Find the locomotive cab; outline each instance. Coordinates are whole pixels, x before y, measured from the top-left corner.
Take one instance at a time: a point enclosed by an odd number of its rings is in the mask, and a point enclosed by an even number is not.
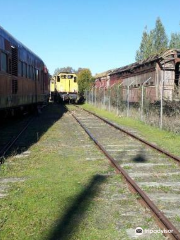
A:
[[[56,77],[56,82],[55,86],[58,94],[60,98],[63,102],[66,101],[75,102],[77,99],[78,90],[77,77],[75,73],[60,72]]]

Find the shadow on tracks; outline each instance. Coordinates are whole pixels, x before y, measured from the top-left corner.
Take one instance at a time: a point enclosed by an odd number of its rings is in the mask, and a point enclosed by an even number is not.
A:
[[[133,158],[133,162],[139,163],[143,163],[147,162],[147,160],[144,155],[140,154],[136,154],[138,155]]]
[[[38,142],[41,137],[48,131],[48,129],[60,119],[61,119],[63,115],[67,112],[67,110],[64,105],[60,104],[53,103],[49,103],[42,111],[42,112],[36,115],[33,120],[29,126],[19,139],[17,141],[11,149],[6,156],[6,158],[11,155],[21,154],[23,152],[27,150],[32,145]]]
[[[98,193],[100,185],[104,183],[107,177],[102,175],[95,175],[91,180],[86,188],[80,193],[69,207],[63,216],[57,222],[48,239],[49,240],[67,240],[71,238],[74,230],[76,230],[78,226],[83,218],[84,214],[87,209],[89,204],[93,197]]]
[[[140,149],[138,153],[137,151],[137,155],[133,158],[133,162],[138,163],[146,163],[148,161],[145,155],[145,153],[144,149]]]
[[[130,159],[132,160],[128,160],[131,162],[138,163],[144,163],[148,162],[148,160],[146,156],[145,157],[145,153],[143,149],[138,149],[140,150],[136,152],[138,153],[132,158]],[[115,160],[119,163],[122,163],[123,159],[127,157],[128,157],[128,155],[126,151],[121,152],[119,155],[118,153],[117,159],[119,160]]]

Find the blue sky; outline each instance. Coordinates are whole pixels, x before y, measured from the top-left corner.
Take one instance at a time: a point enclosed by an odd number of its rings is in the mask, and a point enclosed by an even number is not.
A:
[[[180,32],[180,1],[158,0],[87,0],[30,0],[0,0],[1,11],[0,16],[0,25],[39,56],[46,64],[51,74],[54,73],[55,68],[70,66],[74,68],[83,67],[89,68],[93,74],[129,64],[135,61],[135,55],[136,51],[139,47],[143,30],[146,25],[150,31],[154,27],[157,17],[160,17],[169,38],[172,32]]]

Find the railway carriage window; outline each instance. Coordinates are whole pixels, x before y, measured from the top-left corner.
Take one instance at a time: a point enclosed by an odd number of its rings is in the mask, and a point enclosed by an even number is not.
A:
[[[60,76],[57,76],[57,82],[60,82]]]
[[[1,71],[7,72],[7,54],[6,54],[2,52],[1,53]]]
[[[42,84],[43,81],[43,73],[40,69],[39,71],[39,79]]]
[[[10,75],[12,73],[12,69],[11,65],[12,67],[12,62],[10,58],[9,57],[8,64],[8,71]]]
[[[34,67],[33,68],[33,80],[36,80],[36,71]]]
[[[34,80],[34,68],[32,66],[32,80]]]
[[[21,61],[18,61],[18,76],[21,76],[22,71],[21,66]]]
[[[76,77],[74,77],[74,81],[76,84],[77,80]]]
[[[23,77],[27,77],[27,64],[25,63],[23,63]]]
[[[31,66],[29,64],[29,79],[31,79]]]
[[[41,87],[41,91],[42,89],[44,93],[44,81],[43,74],[43,70],[41,70],[40,73]]]
[[[42,81],[42,75],[40,69],[39,72],[39,80]]]
[[[29,78],[29,65],[27,65],[27,78]]]
[[[37,68],[35,71],[35,80],[37,81],[38,80],[39,82],[39,72]]]
[[[29,79],[31,79],[31,66],[29,64]]]
[[[30,66],[30,77],[33,81],[33,68],[34,67]]]
[[[21,75],[23,78],[23,62],[21,62]]]

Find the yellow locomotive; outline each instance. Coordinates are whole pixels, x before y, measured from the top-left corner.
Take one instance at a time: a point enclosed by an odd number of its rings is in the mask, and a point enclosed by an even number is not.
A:
[[[50,86],[51,98],[56,100],[56,99],[60,98],[63,102],[65,101],[74,102],[77,100],[78,90],[77,77],[75,73],[60,72],[60,73],[52,78],[50,82]]]

